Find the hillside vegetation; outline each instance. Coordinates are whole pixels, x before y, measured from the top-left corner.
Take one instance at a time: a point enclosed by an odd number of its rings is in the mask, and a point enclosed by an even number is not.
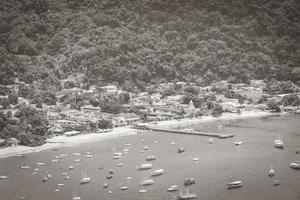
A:
[[[16,78],[27,83],[33,83],[35,89],[56,91],[62,89],[59,80],[74,74],[83,74],[80,83],[102,85],[108,83],[116,82],[125,89],[130,90],[134,88],[143,90],[149,84],[171,81],[193,81],[205,86],[215,80],[224,79],[233,82],[247,82],[251,79],[265,79],[290,80],[299,84],[300,78],[300,2],[295,0],[140,0],[6,0],[0,0],[0,59],[1,63],[0,76],[0,84],[5,85],[12,84]]]

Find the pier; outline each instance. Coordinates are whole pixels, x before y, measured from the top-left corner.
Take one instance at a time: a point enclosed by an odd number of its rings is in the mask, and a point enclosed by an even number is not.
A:
[[[161,132],[175,133],[178,134],[193,135],[204,136],[211,137],[215,137],[220,139],[224,139],[234,137],[234,135],[232,134],[222,134],[212,133],[204,132],[194,131],[180,130],[168,129],[153,127],[149,127],[148,125],[147,129],[149,130]]]

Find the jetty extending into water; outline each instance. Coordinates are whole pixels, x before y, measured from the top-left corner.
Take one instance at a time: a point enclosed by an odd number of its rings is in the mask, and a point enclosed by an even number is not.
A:
[[[220,134],[214,133],[202,132],[190,130],[180,130],[168,129],[155,127],[151,126],[147,126],[148,131],[149,130],[161,132],[175,133],[178,134],[195,135],[202,136],[215,137],[220,139],[224,139],[234,137],[234,135],[232,134]]]

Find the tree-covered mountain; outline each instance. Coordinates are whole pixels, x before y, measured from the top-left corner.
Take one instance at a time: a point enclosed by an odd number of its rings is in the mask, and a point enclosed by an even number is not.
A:
[[[117,82],[127,90],[131,90],[136,86],[142,90],[147,84],[171,81],[193,81],[205,86],[215,80],[224,79],[234,82],[247,82],[251,79],[265,79],[290,80],[299,84],[300,78],[300,3],[296,0],[79,0],[1,0],[0,5],[0,59],[1,63],[0,76],[0,84],[5,85],[12,84],[16,78],[27,83],[34,83],[35,89],[42,90],[59,90],[61,86],[59,80],[73,74],[84,74],[81,83],[101,85],[105,83]]]

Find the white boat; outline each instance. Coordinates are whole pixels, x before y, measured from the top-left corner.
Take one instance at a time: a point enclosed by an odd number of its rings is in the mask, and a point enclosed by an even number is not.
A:
[[[129,150],[130,149],[123,149],[123,152],[127,153]]]
[[[148,145],[144,146],[144,150],[148,150],[150,148],[147,146]]]
[[[164,172],[164,170],[162,169],[158,169],[150,173],[151,176],[158,176],[163,174]]]
[[[176,200],[183,200],[194,199],[198,196],[197,195],[193,193],[189,193],[188,189],[187,187],[186,194],[182,194],[182,190],[181,189],[180,195],[176,196]]]
[[[74,162],[81,162],[81,159],[75,159]]]
[[[116,166],[121,167],[125,164],[121,163],[117,163],[119,164]]]
[[[138,167],[139,170],[144,170],[151,169],[152,168],[152,164],[150,163],[145,163],[147,164],[142,164],[139,166]]]
[[[47,176],[42,178],[42,182],[47,182],[48,181],[48,177]]]
[[[70,170],[73,170],[74,168],[75,167],[71,165],[67,168]]]
[[[227,189],[231,189],[241,187],[243,185],[241,180],[238,180],[234,181],[227,183]]]
[[[74,152],[75,153],[71,153],[75,156],[80,156],[81,154],[82,153],[78,153]]]
[[[9,178],[5,175],[1,175],[0,178],[0,180],[8,179]]]
[[[53,175],[49,174],[47,175],[48,179],[51,179],[53,177],[51,176]]]
[[[139,193],[146,193],[148,191],[145,189],[141,189],[140,188]]]
[[[176,185],[172,185],[174,186],[171,186],[168,188],[167,189],[168,192],[171,192],[176,191],[180,188]]]
[[[274,147],[277,148],[283,148],[284,147],[284,143],[283,142],[280,138],[280,136],[278,136],[278,139],[274,140]]]
[[[157,158],[153,155],[149,155],[151,156],[146,157],[146,161],[152,161],[156,159]]]
[[[171,145],[175,145],[175,142],[171,142]]]
[[[132,177],[127,177],[126,180],[132,180]]]
[[[114,176],[110,174],[106,176],[106,179],[110,179]]]
[[[66,176],[67,174],[67,172],[63,172],[62,175],[62,176]]]
[[[127,190],[129,188],[127,186],[124,186],[120,187],[121,191]]]
[[[51,161],[55,163],[58,163],[60,161],[57,159],[52,159]]]
[[[80,184],[85,184],[90,183],[91,179],[90,177],[87,177],[86,172],[85,170],[82,174],[82,178],[80,182]]]
[[[109,172],[109,174],[114,174],[114,173],[113,169],[110,169]]]
[[[300,164],[298,163],[292,162],[291,164],[290,162],[290,167],[293,169],[300,169]]]
[[[214,142],[214,140],[212,138],[208,140],[208,144],[213,144]]]
[[[31,167],[27,165],[22,165],[21,164],[20,169],[29,169]]]
[[[85,155],[85,158],[92,158],[94,156],[92,154],[89,154]]]
[[[185,148],[181,147],[179,148],[178,148],[177,152],[180,153],[184,152],[185,150]]]
[[[122,157],[119,155],[115,155],[111,158],[113,159],[117,160],[115,159],[120,159]]]
[[[156,140],[153,142],[156,144],[159,142]]]
[[[64,176],[66,177],[63,179],[68,180],[70,179],[70,176]]]
[[[39,162],[38,161],[37,166],[44,166],[46,164],[42,162]]]
[[[112,194],[112,191],[110,190],[107,192],[110,194]]]
[[[77,191],[74,191],[73,194],[72,200],[81,200],[81,196],[80,198],[77,194]]]
[[[131,144],[130,143],[126,143],[125,146],[130,146]]]
[[[155,182],[151,179],[146,179],[140,183],[143,187],[144,186],[153,185],[154,183]]]
[[[64,184],[60,183],[58,183],[57,186],[60,187],[64,187]]]
[[[199,158],[195,158],[197,157],[193,158],[193,161],[199,161]]]
[[[104,187],[105,189],[109,187],[110,186],[106,183],[104,183],[103,185],[103,189]]]
[[[243,144],[243,142],[241,141],[237,141],[233,143],[238,146],[239,145]]]
[[[272,166],[271,165],[270,171],[269,169],[268,175],[271,176],[271,177],[275,175],[275,172]]]

